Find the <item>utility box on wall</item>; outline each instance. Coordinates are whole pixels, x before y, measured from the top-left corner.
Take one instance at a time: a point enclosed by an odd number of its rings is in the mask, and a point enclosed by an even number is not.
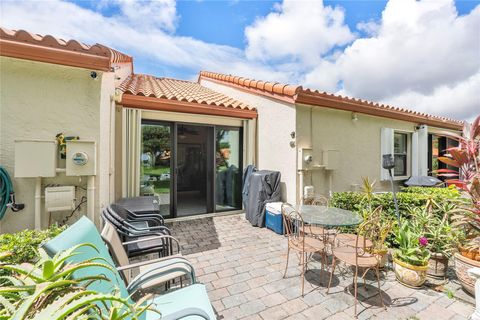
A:
[[[304,148],[300,148],[302,149],[298,149],[298,169],[301,170],[306,170],[310,169],[313,164],[313,151],[312,149]]]
[[[338,150],[327,150],[323,151],[323,163],[325,170],[337,170],[339,165],[340,158]]]
[[[15,147],[14,176],[18,178],[54,177],[56,175],[57,159],[57,144],[55,140],[15,140]]]
[[[66,142],[66,176],[91,176],[96,175],[96,143],[93,141],[72,140]]]

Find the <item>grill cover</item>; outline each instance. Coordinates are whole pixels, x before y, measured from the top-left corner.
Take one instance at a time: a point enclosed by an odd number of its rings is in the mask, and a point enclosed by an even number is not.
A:
[[[247,219],[253,226],[264,227],[265,225],[265,207],[268,202],[277,202],[281,201],[281,191],[280,186],[281,174],[277,171],[262,170],[251,173],[249,181],[248,194],[248,201],[245,210]]]

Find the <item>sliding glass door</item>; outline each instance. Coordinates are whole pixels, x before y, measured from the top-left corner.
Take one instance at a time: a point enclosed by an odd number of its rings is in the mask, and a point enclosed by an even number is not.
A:
[[[173,158],[173,143],[172,124],[155,122],[142,122],[141,162],[140,187],[140,195],[145,196],[158,196],[160,203],[160,212],[165,217],[172,216],[172,208],[171,204],[173,199]]]
[[[212,212],[212,182],[211,175],[213,155],[213,148],[211,144],[213,128],[209,126],[205,126],[185,124],[177,124],[176,172],[176,192],[176,210],[177,216],[185,216],[202,214]]]
[[[242,128],[178,123],[171,123],[152,121],[142,121],[141,179],[140,195],[145,196],[151,195],[159,197],[161,214],[166,217],[177,217],[240,209],[242,208],[241,195],[243,164]]]
[[[215,207],[216,211],[224,211],[228,210],[241,209],[242,203],[241,199],[242,177],[242,137],[240,128],[216,127],[215,144],[216,148],[215,153],[215,197],[216,195]]]

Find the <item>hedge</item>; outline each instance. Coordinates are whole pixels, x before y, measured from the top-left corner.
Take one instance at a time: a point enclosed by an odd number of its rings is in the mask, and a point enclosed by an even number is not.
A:
[[[408,211],[408,208],[417,207],[424,207],[429,199],[445,205],[454,205],[455,199],[460,197],[459,191],[452,187],[446,188],[435,188],[413,187],[404,188],[397,194],[399,209],[401,215],[406,215]],[[352,211],[359,212],[366,207],[366,200],[364,200],[365,194],[358,192],[335,192],[330,202],[331,206],[340,208]],[[395,207],[392,192],[388,193],[380,193],[374,194],[372,201],[372,207],[375,208],[381,205],[383,208],[384,212],[394,215],[395,213]]]
[[[54,225],[49,228],[44,230],[26,230],[12,234],[8,233],[0,235],[0,252],[9,252],[13,254],[1,262],[5,262],[3,263],[18,264],[28,262],[33,263],[38,260],[38,246],[44,242],[54,237],[63,231],[66,227],[61,227]]]

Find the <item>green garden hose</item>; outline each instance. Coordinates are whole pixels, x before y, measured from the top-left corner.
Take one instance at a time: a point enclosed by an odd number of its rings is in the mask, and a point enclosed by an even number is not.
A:
[[[15,204],[15,194],[14,194],[12,182],[8,173],[4,167],[0,166],[0,220],[3,219],[7,209],[10,208],[15,212],[24,209],[24,204]]]

